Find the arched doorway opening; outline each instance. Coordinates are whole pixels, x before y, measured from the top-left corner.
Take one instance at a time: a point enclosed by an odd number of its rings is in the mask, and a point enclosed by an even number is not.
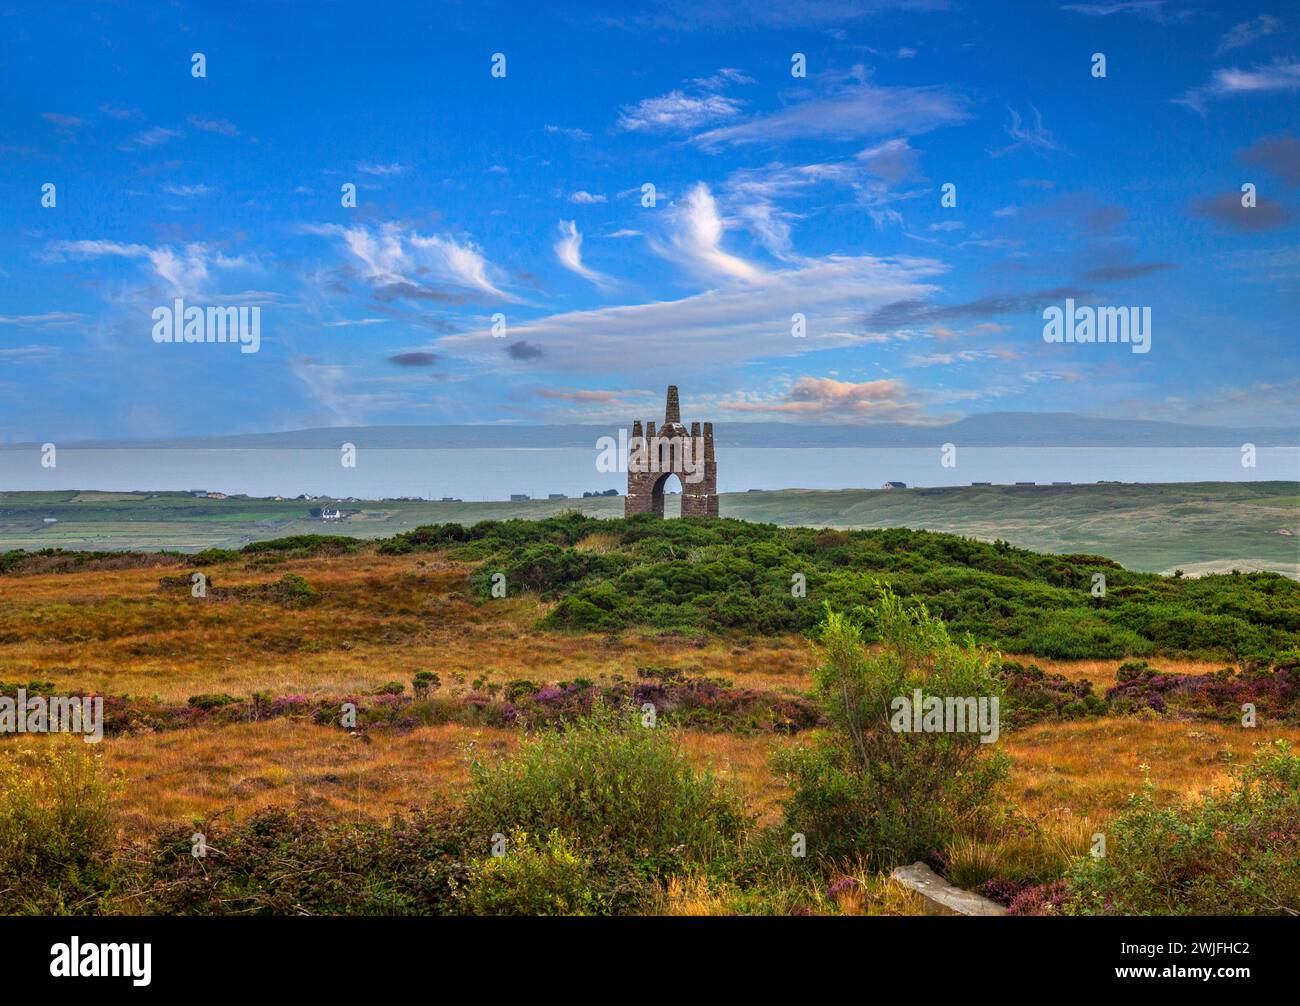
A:
[[[671,472],[665,472],[655,482],[652,489],[652,513],[659,517],[678,518],[681,514],[681,504],[683,487],[679,476]]]

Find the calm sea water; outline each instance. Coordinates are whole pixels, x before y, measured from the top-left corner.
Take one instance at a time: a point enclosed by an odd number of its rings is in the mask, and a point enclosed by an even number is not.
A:
[[[595,451],[579,448],[550,449],[418,450],[360,450],[355,468],[343,468],[335,450],[263,450],[159,449],[59,450],[56,468],[42,468],[39,451],[0,450],[0,490],[81,489],[116,491],[147,490],[206,490],[262,496],[324,495],[368,499],[404,497],[504,500],[519,492],[537,498],[556,493],[580,497],[582,492],[626,488],[626,475],[597,471]],[[1260,448],[1255,468],[1243,468],[1237,448],[968,448],[959,448],[956,468],[942,468],[938,449],[836,448],[796,449],[718,449],[719,490],[879,488],[887,480],[920,486],[966,485],[972,482],[1152,482],[1300,480],[1300,448]]]

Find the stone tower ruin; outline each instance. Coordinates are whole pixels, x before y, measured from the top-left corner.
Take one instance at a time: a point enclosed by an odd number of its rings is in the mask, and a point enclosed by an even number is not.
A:
[[[625,517],[643,513],[664,517],[664,486],[669,476],[676,475],[681,483],[681,516],[718,516],[717,474],[714,452],[713,423],[692,422],[689,433],[681,421],[677,386],[668,386],[664,425],[657,430],[654,420],[647,422],[643,431],[641,420],[634,421],[629,446],[627,492],[625,502]]]

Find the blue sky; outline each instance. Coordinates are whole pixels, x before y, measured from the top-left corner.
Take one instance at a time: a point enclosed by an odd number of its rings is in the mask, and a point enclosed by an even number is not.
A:
[[[354,424],[619,422],[660,412],[664,384],[680,384],[686,419],[934,423],[988,411],[1051,411],[1235,425],[1297,423],[1300,289],[1300,17],[1291,4],[1132,2],[994,4],[833,0],[764,5],[676,1],[574,5],[552,13],[535,4],[2,4],[0,20],[0,441],[196,435]],[[153,342],[151,312],[179,296],[191,305],[260,306],[261,350]],[[1081,304],[1151,307],[1152,348],[1045,343],[1042,311],[1069,296]],[[343,184],[357,185],[357,207],[341,206]],[[1240,206],[1242,184],[1256,185],[1257,205]],[[206,78],[191,76],[192,53],[205,55]],[[792,54],[805,54],[806,77],[792,77]],[[944,183],[956,186],[956,207],[940,205]],[[56,206],[42,207],[43,184],[55,183]],[[492,76],[493,53],[505,54],[505,77]],[[1106,77],[1093,76],[1093,53],[1105,54]]]

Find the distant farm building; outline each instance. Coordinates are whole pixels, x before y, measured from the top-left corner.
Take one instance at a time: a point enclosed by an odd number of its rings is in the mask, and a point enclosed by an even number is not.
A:
[[[881,489],[900,489],[907,488],[907,484],[899,481],[888,481],[882,485]]]

